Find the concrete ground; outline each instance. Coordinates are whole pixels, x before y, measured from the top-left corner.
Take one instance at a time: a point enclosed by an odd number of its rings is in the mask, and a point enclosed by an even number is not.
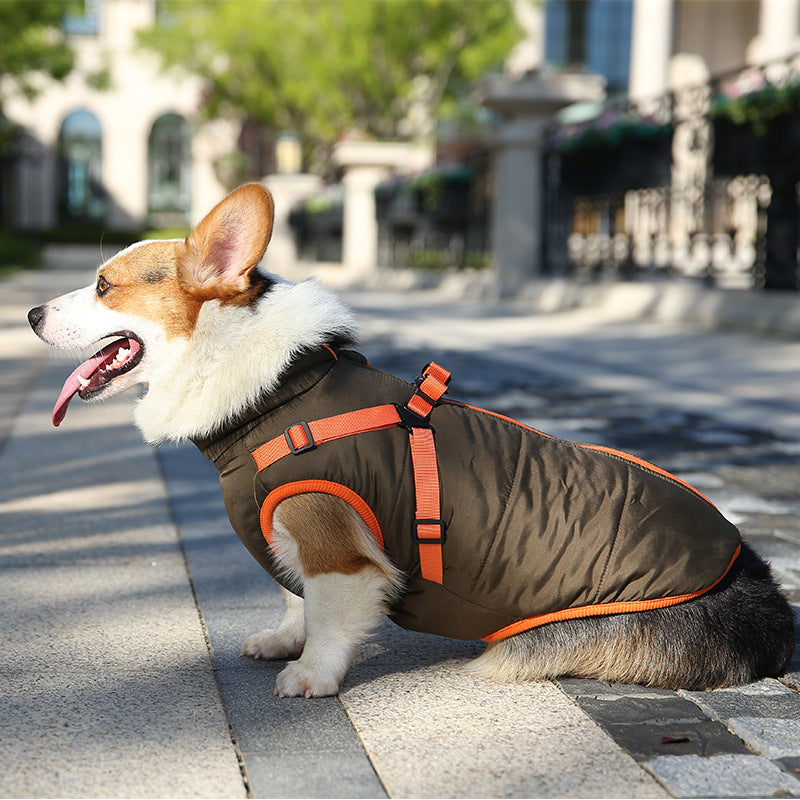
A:
[[[481,646],[405,632],[386,622],[361,649],[337,699],[275,699],[271,686],[282,665],[238,657],[244,636],[279,621],[280,594],[233,534],[223,511],[215,470],[190,447],[146,448],[131,424],[131,394],[98,406],[76,403],[58,431],[50,426],[50,408],[74,360],[50,354],[26,327],[25,312],[33,305],[92,280],[90,271],[63,269],[20,274],[0,284],[0,609],[0,797],[689,797],[800,796],[800,662],[783,678],[732,690],[678,693],[576,680],[503,687],[465,676],[459,669]],[[364,352],[377,364],[410,380],[431,357],[454,372],[451,396],[505,412],[559,436],[620,446],[687,477],[714,500],[771,561],[794,603],[800,602],[800,467],[800,343],[743,333],[719,333],[631,316],[625,301],[546,315],[529,307],[460,301],[442,292],[345,291],[363,324]]]

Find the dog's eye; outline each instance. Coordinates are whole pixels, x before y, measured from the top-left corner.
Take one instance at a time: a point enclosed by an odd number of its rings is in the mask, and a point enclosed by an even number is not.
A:
[[[96,287],[96,292],[99,297],[103,297],[113,286],[101,275],[98,279]]]

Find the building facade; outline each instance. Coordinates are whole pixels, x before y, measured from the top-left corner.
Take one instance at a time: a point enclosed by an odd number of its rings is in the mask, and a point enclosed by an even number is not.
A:
[[[654,97],[689,82],[698,82],[752,64],[759,64],[800,51],[800,4],[795,0],[544,0],[545,26],[544,57],[549,64],[560,69],[578,67],[603,76],[610,96],[624,92],[636,100]]]
[[[547,26],[549,50],[562,69],[588,69],[592,64],[589,41],[601,35],[598,16],[602,10],[630,16],[630,55],[627,91],[610,91],[606,103],[566,109],[549,131],[545,151],[544,271],[561,274],[578,271],[589,275],[645,272],[702,279],[728,286],[799,289],[800,279],[800,0],[576,0],[547,0],[545,14],[554,9],[561,24]],[[569,53],[569,61],[558,63],[559,53]]]
[[[195,76],[162,70],[157,56],[137,47],[136,31],[154,25],[158,11],[157,0],[85,0],[83,13],[66,19],[64,25],[76,54],[76,67],[64,83],[49,82],[32,102],[18,96],[10,98],[3,108],[8,119],[22,130],[12,181],[14,200],[6,210],[6,224],[23,231],[48,230],[61,225],[100,226],[107,230],[132,230],[147,227],[179,227],[194,223],[224,195],[227,187],[218,164],[236,150],[241,126],[230,122],[197,125],[198,111],[202,97],[202,82]]]

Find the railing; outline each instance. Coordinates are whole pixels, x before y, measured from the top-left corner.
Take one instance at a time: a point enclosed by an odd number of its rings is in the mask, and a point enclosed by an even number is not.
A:
[[[702,85],[692,86],[643,103],[608,104],[599,116],[579,124],[551,127],[545,161],[544,263],[552,274],[685,276],[728,286],[798,289],[800,155],[800,54],[786,59],[729,73]]]
[[[463,163],[438,165],[413,176],[394,177],[378,185],[375,191],[375,200],[378,229],[378,261],[381,268],[411,268],[434,269],[481,267],[488,266],[488,213],[489,197],[488,150],[479,147]],[[289,216],[299,259],[303,260],[340,261],[342,256],[342,240],[344,195],[341,186],[330,186],[297,205]]]
[[[391,268],[425,268],[430,269],[480,267],[488,263],[487,227],[488,209],[485,187],[485,164],[481,163],[477,167],[464,164],[436,166],[414,177],[392,179],[382,184],[376,189],[376,202],[379,236],[379,266]]]

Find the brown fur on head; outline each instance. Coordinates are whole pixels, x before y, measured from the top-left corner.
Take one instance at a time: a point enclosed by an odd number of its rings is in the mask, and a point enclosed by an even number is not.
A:
[[[262,186],[250,184],[239,188],[214,208],[185,240],[144,242],[124,251],[101,267],[97,283],[109,288],[100,295],[100,301],[109,308],[162,322],[167,336],[190,336],[196,324],[198,314],[204,302],[215,299],[225,304],[249,305],[268,289],[273,282],[256,270],[271,237],[274,209],[271,195]]]

